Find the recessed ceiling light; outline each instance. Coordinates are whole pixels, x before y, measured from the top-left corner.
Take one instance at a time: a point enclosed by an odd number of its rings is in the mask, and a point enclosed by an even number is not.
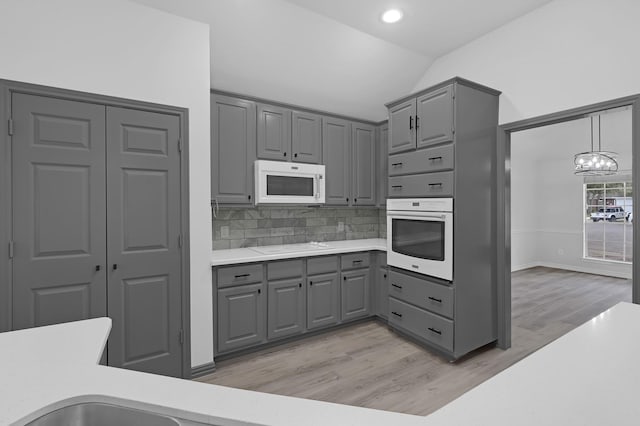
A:
[[[383,22],[388,23],[394,23],[399,21],[402,19],[403,15],[402,11],[401,11],[397,9],[389,9],[383,13],[381,18]]]

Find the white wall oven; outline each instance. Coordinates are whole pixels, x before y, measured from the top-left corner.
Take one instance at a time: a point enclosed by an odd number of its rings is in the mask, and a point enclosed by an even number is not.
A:
[[[325,204],[325,166],[323,165],[275,161],[257,160],[255,164],[255,204]]]
[[[387,199],[387,261],[389,265],[449,281],[453,281],[453,198],[422,198],[420,199]]]

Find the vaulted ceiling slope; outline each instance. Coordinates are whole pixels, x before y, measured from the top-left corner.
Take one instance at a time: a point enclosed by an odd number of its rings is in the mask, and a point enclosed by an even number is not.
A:
[[[139,3],[209,24],[211,44],[211,88],[259,97],[375,121],[386,119],[385,103],[409,93],[437,56],[442,55],[550,0],[485,0],[481,1],[447,0],[400,0],[393,3],[406,9],[406,27],[385,27],[379,20],[379,14],[389,2],[384,0],[196,0],[133,0]]]

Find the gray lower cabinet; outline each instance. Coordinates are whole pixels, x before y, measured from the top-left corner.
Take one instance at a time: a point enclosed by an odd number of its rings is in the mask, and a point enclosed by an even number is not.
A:
[[[370,313],[370,270],[368,269],[358,269],[346,272],[342,272],[341,289],[341,321],[348,321],[368,316]]]
[[[360,123],[353,123],[352,128],[352,150],[353,154],[352,167],[353,172],[351,193],[353,200],[352,205],[376,205],[376,137],[375,127]]]
[[[302,277],[298,277],[268,283],[268,304],[267,311],[268,323],[267,338],[270,340],[302,333],[305,329],[306,317],[306,289],[303,283]]]
[[[274,160],[290,160],[292,156],[291,149],[291,110],[284,108],[266,104],[258,104],[257,109],[257,157],[261,159]]]
[[[254,102],[244,100],[221,95],[213,94],[211,100],[211,198],[220,204],[251,205],[254,191],[253,164],[256,157],[256,106]]]
[[[218,333],[217,352],[221,353],[252,346],[266,342],[266,297],[264,283],[246,285],[221,289],[217,293],[218,323],[217,321]]]
[[[340,294],[339,287],[338,272],[308,276],[307,280],[308,284],[307,289],[307,328],[310,330],[337,324],[340,320],[339,305],[339,300]]]

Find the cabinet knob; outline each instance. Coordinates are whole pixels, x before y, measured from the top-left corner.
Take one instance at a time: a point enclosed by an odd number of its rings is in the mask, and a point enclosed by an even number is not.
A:
[[[285,151],[283,155],[284,155],[285,158],[287,155],[287,154]]]
[[[386,278],[387,278],[387,274],[383,274],[383,277]]]
[[[258,291],[258,294],[261,294],[261,289],[258,289],[257,293]]]
[[[248,200],[251,200],[252,196],[251,198],[251,195],[248,195]]]
[[[357,203],[357,198],[354,198],[354,203]]]
[[[118,268],[118,264],[116,264],[114,263],[112,267],[113,270],[117,270]]]
[[[343,280],[345,280],[346,282],[347,278],[346,275],[345,277],[344,275]]]
[[[296,154],[295,152],[294,157],[297,158],[298,156],[297,152]]]
[[[302,288],[302,284],[300,282],[299,284],[299,288]]]
[[[349,198],[347,196],[346,201],[347,202],[349,202]]]
[[[100,265],[96,265],[95,267],[95,271],[97,272],[100,271],[101,267]]]

